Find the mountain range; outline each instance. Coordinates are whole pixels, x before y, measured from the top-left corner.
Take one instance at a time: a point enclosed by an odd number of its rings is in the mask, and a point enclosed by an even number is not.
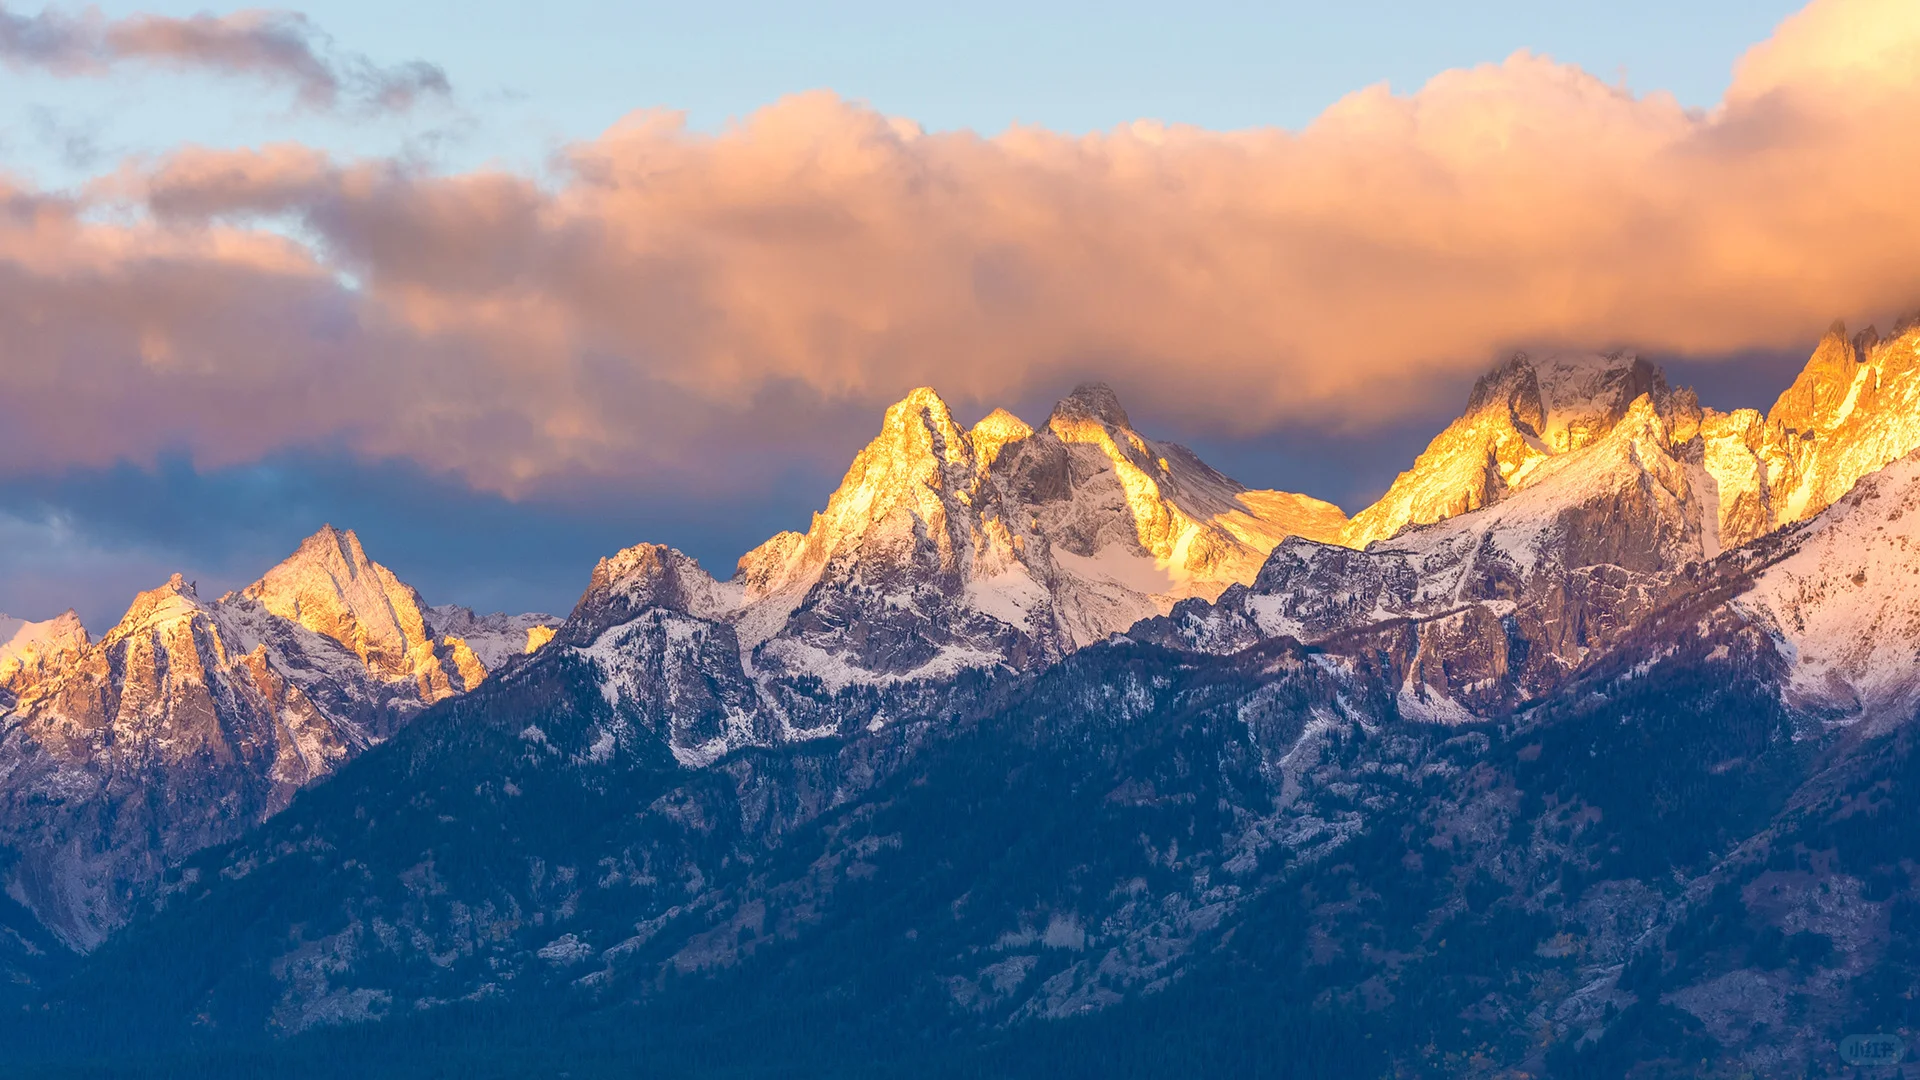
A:
[[[425,1058],[462,1075],[512,1075],[563,1060],[574,1075],[621,1074],[643,1058],[661,1075],[1127,1075],[1839,1075],[1844,1034],[1917,1029],[1920,757],[1920,323],[1881,336],[1834,326],[1770,411],[1718,412],[1632,354],[1514,355],[1477,382],[1464,409],[1374,504],[1353,515],[1303,495],[1244,489],[1180,446],[1140,435],[1110,389],[1081,386],[1036,429],[1002,409],[965,428],[930,388],[895,403],[806,531],[776,534],[720,581],[674,548],[644,543],[601,559],[567,619],[435,607],[329,526],[246,589],[206,602],[180,577],[146,593],[96,642],[71,615],[42,624],[0,619],[0,1004],[0,1060],[58,1075],[83,1057],[126,1068],[412,1074]]]

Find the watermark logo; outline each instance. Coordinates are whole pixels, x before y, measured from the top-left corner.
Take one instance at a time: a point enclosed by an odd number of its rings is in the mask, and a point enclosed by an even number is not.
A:
[[[1890,1065],[1898,1063],[1904,1058],[1906,1050],[1905,1044],[1898,1036],[1890,1034],[1856,1034],[1845,1037],[1840,1044],[1840,1056],[1846,1063],[1856,1065]]]

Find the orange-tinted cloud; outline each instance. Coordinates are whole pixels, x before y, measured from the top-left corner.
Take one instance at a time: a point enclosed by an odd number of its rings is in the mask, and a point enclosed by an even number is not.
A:
[[[405,110],[424,98],[446,96],[451,90],[443,70],[421,61],[381,67],[364,56],[336,54],[325,35],[302,14],[287,11],[249,10],[223,15],[203,13],[183,18],[145,14],[110,20],[91,7],[76,15],[49,8],[34,16],[17,15],[0,4],[0,64],[68,76],[97,76],[127,62],[263,78],[291,86],[304,106],[331,110],[350,98],[357,106],[382,110]]]
[[[1722,106],[1697,113],[1658,93],[1639,97],[1539,55],[1444,73],[1408,96],[1375,86],[1349,95],[1303,131],[1216,132],[1144,122],[1084,139],[1020,127],[994,137],[925,131],[823,93],[787,98],[717,136],[688,132],[673,113],[641,112],[567,154],[557,183],[492,171],[440,177],[389,162],[342,162],[294,145],[234,153],[192,150],[103,179],[94,198],[133,202],[131,223],[97,224],[87,207],[16,192],[0,217],[3,461],[108,460],[183,444],[208,461],[234,460],[305,440],[336,440],[370,455],[402,455],[509,493],[562,476],[632,476],[701,465],[717,437],[773,440],[742,419],[786,392],[875,405],[925,382],[978,409],[1095,373],[1190,419],[1247,431],[1290,422],[1367,424],[1391,419],[1508,346],[1566,342],[1710,355],[1805,340],[1833,318],[1880,315],[1920,303],[1920,143],[1920,74],[1902,60],[1920,46],[1920,16],[1907,0],[1818,0],[1746,57]],[[262,217],[294,222],[310,250],[255,225]]]

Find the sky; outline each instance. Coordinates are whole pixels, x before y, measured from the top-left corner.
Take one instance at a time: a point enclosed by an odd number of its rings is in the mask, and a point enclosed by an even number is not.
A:
[[[1904,182],[1920,151],[1891,136],[1920,122],[1920,7],[1903,0],[1629,3],[1096,4],[326,4],[295,10],[0,5],[0,611],[36,619],[75,606],[96,633],[175,569],[213,593],[245,584],[325,521],[359,530],[370,552],[439,603],[566,611],[596,558],[643,539],[679,545],[718,572],[775,529],[803,527],[890,402],[921,382],[939,387],[965,418],[1005,404],[1034,423],[1080,379],[1111,381],[1147,434],[1188,443],[1235,478],[1364,506],[1459,407],[1474,376],[1510,348],[1637,348],[1717,405],[1766,407],[1831,319],[1883,322],[1920,301],[1920,207]]]

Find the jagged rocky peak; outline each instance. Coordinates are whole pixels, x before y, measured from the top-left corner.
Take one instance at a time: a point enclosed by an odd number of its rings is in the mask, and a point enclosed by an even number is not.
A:
[[[1752,409],[1727,414],[1709,413],[1703,421],[1707,466],[1719,481],[1724,536],[1731,547],[1790,523],[1806,520],[1844,496],[1861,478],[1920,447],[1920,322],[1902,319],[1891,336],[1883,339],[1872,327],[1850,337],[1844,324],[1836,322],[1823,337],[1795,382],[1779,397],[1764,418]]]
[[[737,578],[753,601],[781,595],[787,610],[820,581],[894,576],[902,572],[951,575],[963,558],[972,521],[971,505],[984,477],[973,442],[936,390],[921,386],[885,411],[880,432],[858,453],[823,510],[815,514],[806,534],[780,533],[742,558]],[[767,605],[743,630],[755,642],[775,631],[781,602]]]
[[[425,675],[438,665],[433,652],[433,638],[419,594],[382,565],[370,560],[353,530],[338,530],[329,523],[304,541],[292,555],[238,594],[273,614],[339,643],[355,654],[375,676],[388,679]],[[427,689],[428,698],[445,694]]]
[[[141,892],[173,861],[209,844],[223,842],[286,804],[297,790],[367,744],[359,728],[333,720],[278,666],[267,645],[243,641],[245,633],[226,624],[220,606],[201,601],[193,584],[176,573],[165,585],[138,594],[116,627],[17,701],[13,722],[0,736],[0,774],[8,777],[8,798],[0,801],[0,841],[16,858],[0,875],[5,887],[71,947],[90,950],[127,917]]]
[[[204,614],[208,609],[198,598],[197,583],[186,580],[181,573],[174,572],[165,584],[137,594],[122,619],[101,638],[101,645],[110,646],[135,636],[164,630],[177,623]]]
[[[1651,394],[1658,402],[1668,394],[1663,372],[1654,365],[1630,353],[1555,353],[1536,359],[1525,353],[1516,353],[1509,361],[1478,380],[1468,401],[1467,415],[1490,409],[1503,410],[1516,427],[1538,439],[1550,453],[1565,453],[1598,440],[1615,426],[1638,397]]]
[[[1056,404],[1048,425],[1063,438],[1071,438],[1060,430],[1060,426],[1089,421],[1120,429],[1133,430],[1130,421],[1115,392],[1104,383],[1092,382],[1077,386],[1073,392]]]
[[[1533,471],[1546,459],[1591,445],[1611,431],[1637,399],[1646,395],[1660,412],[1677,406],[1690,416],[1698,411],[1690,396],[1671,394],[1661,370],[1634,354],[1622,353],[1554,353],[1537,358],[1520,352],[1476,381],[1463,414],[1433,439],[1408,471],[1401,473],[1379,501],[1354,516],[1341,533],[1340,542],[1356,547],[1393,536],[1410,525],[1428,524],[1486,506],[1529,482]]]
[[[86,650],[91,641],[77,614],[70,609],[56,618],[37,622],[0,615],[0,694],[17,696],[57,672]],[[0,699],[0,708],[7,703]]]
[[[497,664],[541,644],[555,620],[543,615],[477,616],[463,607],[424,609],[416,592],[367,556],[356,536],[328,526],[247,589],[209,603],[182,574],[136,596],[122,619],[94,644],[71,616],[42,625],[35,648],[60,641],[71,655],[33,680],[4,689],[8,723],[0,726],[0,849],[0,884],[72,947],[88,950],[121,923],[168,865],[192,851],[227,840],[287,805],[296,790],[331,771],[434,701],[477,685]],[[33,650],[13,649],[1,672]]]
[[[956,482],[965,487],[975,469],[973,444],[943,398],[931,387],[916,388],[885,411],[880,432],[855,457],[825,513],[831,519],[838,508],[843,513],[855,512],[863,497],[884,492],[895,494],[897,485],[923,483],[938,487]]]
[[[878,432],[859,453],[805,532],[780,532],[741,558],[731,582],[717,583],[672,549],[643,544],[603,564],[563,634],[569,644],[584,645],[656,608],[730,625],[757,678],[817,678],[826,686],[931,678],[965,667],[1038,665],[1192,596],[1216,596],[1230,584],[1250,582],[1267,552],[1285,535],[1332,536],[1346,519],[1336,506],[1291,493],[1249,490],[1210,468],[1187,448],[1141,437],[1111,388],[1089,383],[1062,400],[1041,430],[998,408],[966,430],[937,391],[919,387],[885,410]]]
[[[968,431],[980,469],[990,469],[1006,445],[1029,438],[1033,435],[1032,427],[1004,408],[996,408]]]
[[[1607,436],[1582,448],[1542,460],[1528,483],[1487,506],[1405,530],[1362,551],[1295,538],[1276,547],[1250,590],[1231,590],[1217,605],[1183,604],[1170,618],[1136,628],[1137,635],[1181,647],[1231,653],[1265,638],[1288,636],[1308,642],[1365,650],[1379,647],[1401,685],[1399,707],[1404,716],[1451,722],[1497,715],[1553,689],[1595,649],[1615,639],[1686,586],[1685,569],[1713,555],[1708,522],[1712,502],[1685,444],[1676,444],[1672,424],[1648,393],[1637,397]]]
[[[597,562],[587,588],[556,636],[568,644],[583,645],[591,642],[607,629],[629,621],[646,611],[658,608],[709,619],[723,618],[737,608],[737,590],[716,582],[694,559],[666,545],[645,543],[632,546]]]
[[[1790,387],[1780,395],[1767,415],[1768,422],[1794,432],[1812,432],[1831,425],[1863,373],[1862,366],[1879,340],[1878,332],[1871,326],[1849,339],[1845,321],[1836,320],[1821,338],[1807,364]]]

